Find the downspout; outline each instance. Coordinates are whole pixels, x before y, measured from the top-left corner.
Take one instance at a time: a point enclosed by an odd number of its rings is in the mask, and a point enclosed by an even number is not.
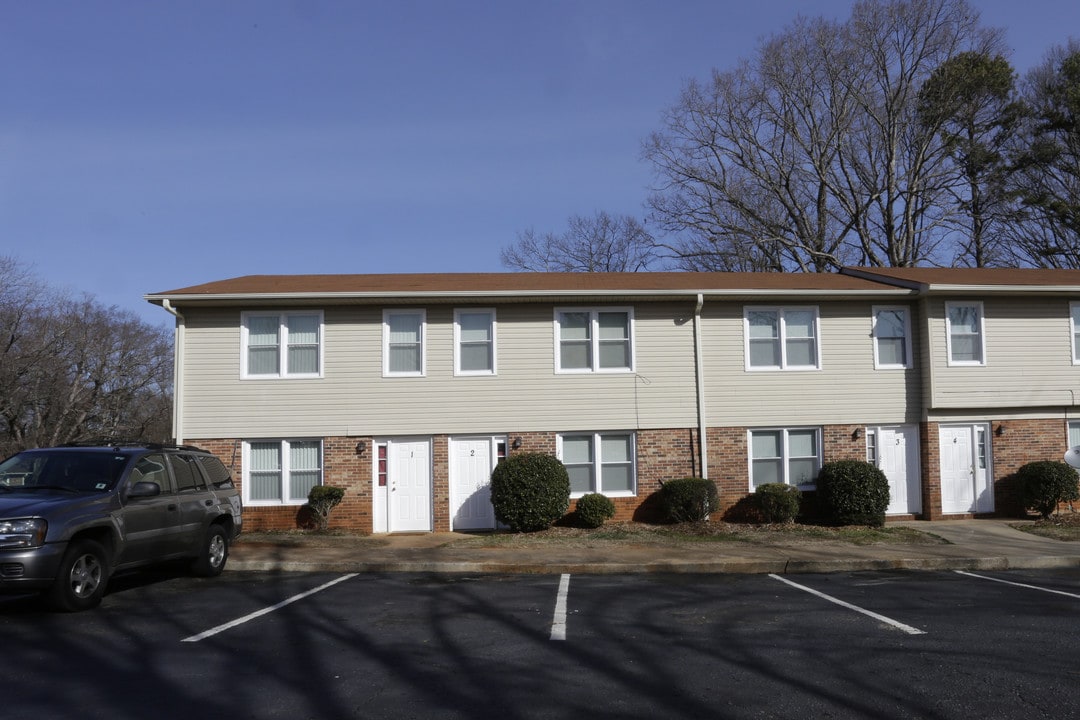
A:
[[[183,400],[183,366],[182,362],[184,341],[185,317],[173,306],[166,297],[162,302],[162,307],[176,318],[176,322],[174,334],[174,387],[173,410],[173,428],[175,441],[177,445],[183,444],[183,414],[182,410]]]
[[[701,478],[708,478],[707,442],[707,424],[705,406],[704,368],[701,333],[701,313],[703,306],[704,298],[702,293],[698,293],[694,317],[694,333],[696,369],[696,381],[698,416],[699,447],[700,455]]]

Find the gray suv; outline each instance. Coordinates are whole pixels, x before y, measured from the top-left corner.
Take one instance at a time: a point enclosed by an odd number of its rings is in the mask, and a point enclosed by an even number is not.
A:
[[[63,611],[80,611],[99,605],[110,576],[117,571],[174,559],[188,559],[195,575],[218,576],[226,564],[230,543],[238,536],[241,526],[241,501],[228,470],[215,456],[194,447],[129,443],[92,446],[71,446],[25,450],[0,463],[0,593],[43,593],[52,606]]]

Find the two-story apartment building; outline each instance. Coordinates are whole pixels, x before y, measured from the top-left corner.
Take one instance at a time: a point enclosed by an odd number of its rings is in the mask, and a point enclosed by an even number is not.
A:
[[[312,484],[344,486],[347,498],[334,513],[335,525],[376,533],[495,528],[486,485],[498,459],[519,451],[552,452],[568,467],[574,495],[600,491],[614,500],[621,518],[645,517],[662,480],[693,475],[711,478],[728,508],[763,482],[785,482],[811,490],[822,462],[863,457],[881,466],[890,480],[890,516],[931,518],[1017,511],[1008,476],[1026,461],[1061,457],[1067,446],[1080,443],[1080,412],[1075,405],[1080,376],[1080,271],[850,268],[836,274],[695,273],[342,275],[249,276],[146,295],[176,316],[175,434],[178,441],[205,446],[231,465],[242,486],[248,528],[292,528]]]

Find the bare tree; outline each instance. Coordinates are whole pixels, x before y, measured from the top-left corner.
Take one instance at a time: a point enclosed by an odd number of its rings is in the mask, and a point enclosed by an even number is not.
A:
[[[24,448],[104,437],[165,441],[170,434],[172,359],[170,332],[145,324],[128,312],[102,306],[91,298],[75,299],[48,289],[10,258],[1,258],[0,271],[0,326],[3,332],[3,344],[0,348],[0,450],[11,452]]]
[[[979,28],[977,14],[965,0],[893,0],[857,2],[846,23],[800,18],[780,34],[763,43],[756,56],[730,72],[714,72],[711,84],[688,83],[678,103],[666,114],[665,127],[646,142],[644,154],[655,166],[659,186],[649,200],[654,216],[676,239],[668,244],[683,266],[696,268],[825,271],[852,262],[883,266],[903,266],[936,259],[941,222],[948,211],[942,147],[935,128],[916,123],[917,91],[929,74],[947,59],[964,50],[993,51],[1000,45],[1000,34]]]
[[[638,220],[630,216],[611,216],[604,212],[598,212],[592,217],[575,216],[570,218],[568,231],[560,235],[549,233],[541,235],[530,229],[520,234],[516,243],[501,250],[502,265],[517,271],[550,272],[635,272],[651,269],[659,260],[652,237]]]

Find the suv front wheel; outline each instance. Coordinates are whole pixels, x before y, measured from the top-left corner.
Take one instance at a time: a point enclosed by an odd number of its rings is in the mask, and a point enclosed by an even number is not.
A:
[[[73,612],[91,609],[100,604],[104,594],[108,578],[108,563],[106,551],[99,543],[91,540],[77,540],[70,545],[61,563],[55,580],[48,594],[47,600],[56,608],[63,611]]]
[[[223,571],[228,558],[229,548],[228,535],[224,527],[219,524],[213,524],[208,529],[199,554],[192,563],[191,568],[192,573],[201,577],[215,577]]]

